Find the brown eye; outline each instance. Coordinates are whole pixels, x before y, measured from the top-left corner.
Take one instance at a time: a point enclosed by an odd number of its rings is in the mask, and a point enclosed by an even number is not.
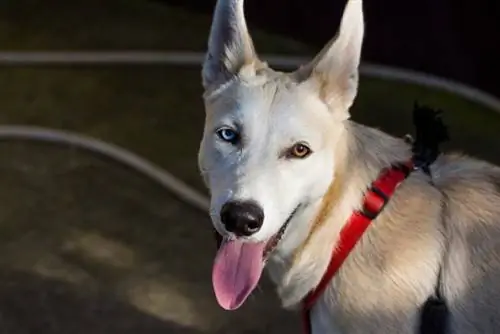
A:
[[[301,143],[297,143],[290,149],[289,153],[289,157],[294,158],[298,158],[302,159],[310,155],[311,153],[311,149],[307,146],[306,145]]]

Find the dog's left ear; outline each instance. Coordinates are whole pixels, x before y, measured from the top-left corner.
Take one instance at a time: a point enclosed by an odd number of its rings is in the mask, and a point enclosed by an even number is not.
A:
[[[343,15],[338,33],[321,51],[308,65],[302,67],[293,74],[300,81],[306,81],[313,84],[315,88],[317,87],[320,96],[323,100],[338,117],[345,118],[349,118],[349,109],[353,103],[357,93],[358,87],[358,67],[359,67],[364,34],[364,22],[362,0],[348,0]]]

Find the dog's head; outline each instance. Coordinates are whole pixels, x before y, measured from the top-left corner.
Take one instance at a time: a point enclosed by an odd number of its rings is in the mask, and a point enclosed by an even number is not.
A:
[[[318,201],[324,196],[333,178],[336,161],[336,147],[345,130],[344,121],[349,118],[349,109],[355,99],[358,83],[358,69],[364,30],[362,0],[349,0],[345,9],[339,32],[310,63],[291,73],[283,73],[272,70],[258,58],[244,18],[243,0],[217,0],[208,46],[208,51],[202,70],[206,116],[204,132],[199,153],[199,167],[211,195],[211,207],[210,212],[214,227],[224,238],[216,259],[213,272],[214,288],[220,305],[228,310],[239,307],[256,286],[268,254],[281,245],[280,240],[286,231],[288,239],[295,222],[292,218],[311,203]]]

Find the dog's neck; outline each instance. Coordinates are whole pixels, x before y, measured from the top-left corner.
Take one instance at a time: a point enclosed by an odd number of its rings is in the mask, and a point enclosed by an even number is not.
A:
[[[330,260],[332,249],[337,241],[340,231],[354,210],[360,208],[362,196],[367,187],[378,175],[382,169],[388,167],[392,164],[408,160],[411,156],[411,148],[401,139],[395,138],[381,131],[352,122],[347,121],[342,135],[335,147],[336,159],[334,177],[326,194],[321,198],[310,203],[295,217],[280,246],[275,255],[271,257],[267,266],[271,278],[277,285],[280,297],[285,308],[291,308],[298,304],[319,282]]]

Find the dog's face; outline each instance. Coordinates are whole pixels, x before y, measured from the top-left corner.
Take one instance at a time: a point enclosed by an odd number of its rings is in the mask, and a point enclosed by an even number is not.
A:
[[[199,153],[199,168],[212,197],[210,213],[215,229],[225,238],[214,265],[214,286],[219,303],[226,308],[236,308],[246,299],[258,280],[268,253],[278,247],[286,230],[288,239],[294,228],[294,215],[322,197],[326,192],[333,178],[336,161],[336,147],[344,131],[344,124],[357,91],[358,68],[363,34],[362,0],[350,0],[346,8],[339,33],[311,63],[292,73],[275,72],[259,61],[246,28],[243,12],[243,0],[219,0],[215,11],[206,60],[203,67],[204,100],[206,111],[205,127]]]
[[[333,173],[334,151],[332,144],[341,130],[341,121],[335,121],[319,98],[315,96],[313,88],[295,83],[283,75],[272,73],[237,81],[219,95],[206,100],[207,117],[200,153],[200,166],[211,194],[211,215],[215,228],[223,235],[233,234],[249,241],[266,241],[274,235],[298,207],[322,196],[325,192]],[[238,226],[224,226],[231,222],[223,221],[222,208],[233,203],[239,203],[239,207],[233,210],[252,210],[261,211],[262,220],[254,233],[238,230]],[[267,82],[259,84],[259,80]]]

